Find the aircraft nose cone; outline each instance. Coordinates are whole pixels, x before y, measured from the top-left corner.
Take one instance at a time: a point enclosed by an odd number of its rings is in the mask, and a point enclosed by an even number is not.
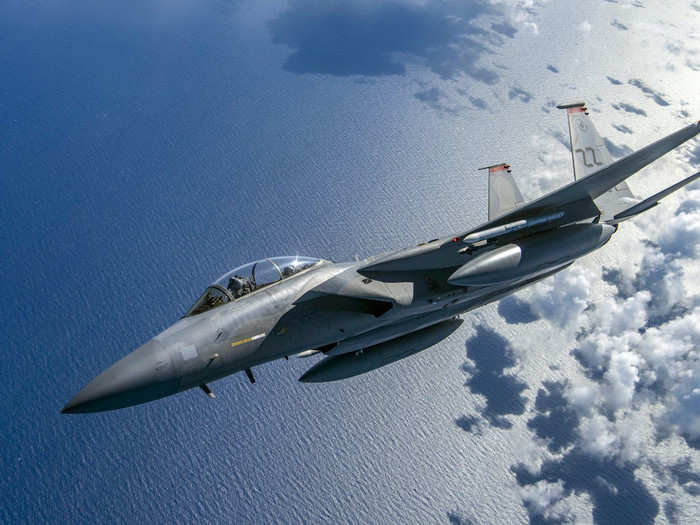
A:
[[[95,378],[76,395],[70,401],[62,410],[62,413],[79,413],[96,412],[116,409],[143,403],[173,394],[177,391],[178,381],[169,355],[164,346],[155,340],[151,340],[111,366]]]

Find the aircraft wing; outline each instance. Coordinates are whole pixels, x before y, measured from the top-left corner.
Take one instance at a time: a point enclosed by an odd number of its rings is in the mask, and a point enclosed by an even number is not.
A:
[[[601,213],[593,200],[619,185],[629,177],[660,157],[700,133],[700,122],[696,122],[597,170],[563,187],[501,215],[459,236],[464,237],[470,234],[519,221],[547,215],[562,213],[555,221],[560,224],[598,217]]]
[[[613,219],[607,222],[612,224],[616,224],[633,217],[638,214],[648,210],[657,205],[662,198],[676,191],[682,187],[700,178],[700,171],[667,188],[615,215]]]
[[[700,133],[700,121],[681,129],[659,140],[535,200],[525,203],[489,219],[486,223],[467,231],[445,238],[437,239],[369,260],[358,270],[361,274],[388,280],[387,272],[398,276],[397,272],[411,272],[453,267],[463,264],[461,253],[479,244],[504,237],[513,238],[581,221],[592,220],[600,221],[603,217],[595,199],[600,197],[655,160]],[[653,207],[659,199],[694,179],[692,177],[630,207],[605,220],[608,224],[616,224],[627,218]],[[509,201],[511,206],[518,200],[514,198]]]

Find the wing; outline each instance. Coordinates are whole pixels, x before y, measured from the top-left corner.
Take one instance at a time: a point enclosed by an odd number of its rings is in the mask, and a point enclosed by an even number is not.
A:
[[[700,172],[698,172],[693,175],[667,188],[615,215],[613,219],[607,222],[612,224],[616,224],[633,217],[656,206],[662,198],[676,191],[686,185],[700,178]]]
[[[359,269],[363,274],[370,272],[394,272],[449,268],[463,264],[464,245],[495,241],[506,236],[513,238],[582,221],[603,221],[614,225],[625,219],[651,208],[663,197],[695,179],[697,174],[641,202],[621,211],[610,218],[605,218],[597,205],[597,199],[658,158],[700,133],[700,122],[696,122],[605,166],[559,189],[490,219],[485,223],[470,230],[372,259]]]
[[[563,213],[558,220],[560,224],[594,218],[599,218],[601,212],[593,201],[660,157],[700,133],[700,121],[683,128],[600,169],[561,188],[523,205],[476,228],[465,232],[462,236],[493,227],[510,224],[515,221],[532,219],[546,214]]]
[[[567,114],[574,174],[574,180],[585,178],[613,162],[610,152],[594,125],[584,102],[575,102],[556,106],[560,109],[566,109]],[[622,181],[594,200],[601,213],[601,221],[612,217],[618,212],[636,201],[626,182]]]
[[[491,220],[496,217],[514,209],[521,205],[524,201],[521,193],[512,175],[509,164],[502,163],[479,169],[488,169],[488,184],[489,188],[488,211],[488,219]]]

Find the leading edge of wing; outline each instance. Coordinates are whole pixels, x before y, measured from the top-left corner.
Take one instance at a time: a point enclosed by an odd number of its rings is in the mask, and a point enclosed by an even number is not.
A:
[[[574,203],[578,201],[585,202],[598,197],[663,155],[700,133],[700,121],[685,127],[638,150],[612,163],[589,175],[519,207],[512,211],[497,217],[479,226],[459,235],[460,237],[489,228],[509,223]]]

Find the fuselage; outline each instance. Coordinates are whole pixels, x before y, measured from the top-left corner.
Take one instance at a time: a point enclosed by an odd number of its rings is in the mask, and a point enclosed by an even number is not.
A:
[[[173,394],[264,363],[313,349],[330,356],[357,351],[416,332],[493,301],[561,270],[582,254],[581,248],[561,249],[561,238],[551,241],[539,234],[544,241],[505,245],[515,247],[528,258],[515,265],[526,269],[508,279],[476,286],[453,285],[450,276],[459,275],[459,269],[485,266],[487,275],[495,269],[503,272],[503,246],[485,246],[482,250],[461,250],[457,260],[441,257],[449,265],[443,268],[416,268],[393,271],[383,270],[387,256],[349,263],[335,263],[324,261],[289,277],[262,287],[237,299],[202,312],[184,317],[99,375],[71,400],[64,412],[92,412],[131,406]],[[422,249],[429,259],[449,245],[449,241],[434,241],[434,246]],[[607,242],[612,232],[605,230],[605,236],[588,247],[588,252]],[[547,242],[556,242],[560,252],[548,257]]]

